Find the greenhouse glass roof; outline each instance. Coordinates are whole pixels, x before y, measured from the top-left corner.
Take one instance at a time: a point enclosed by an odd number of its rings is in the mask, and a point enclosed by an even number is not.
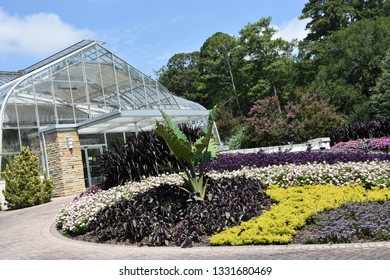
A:
[[[207,117],[208,112],[202,105],[172,95],[164,86],[141,72],[105,48],[101,42],[90,40],[84,40],[62,51],[23,70],[16,72],[0,72],[0,96],[1,152],[6,153],[19,151],[22,145],[28,144],[29,135],[53,128],[66,127],[78,128],[79,134],[100,133],[112,133],[150,129],[155,125],[156,119],[161,119],[160,109],[164,110],[177,122],[198,122]]]

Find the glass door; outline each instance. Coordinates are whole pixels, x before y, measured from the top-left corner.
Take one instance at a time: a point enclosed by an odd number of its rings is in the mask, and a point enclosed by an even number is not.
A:
[[[97,160],[98,156],[102,154],[103,152],[103,145],[91,145],[89,146],[85,146],[81,148],[82,152],[83,165],[84,173],[84,179],[86,188],[88,188],[100,182],[102,178],[102,176],[99,167],[98,169]]]

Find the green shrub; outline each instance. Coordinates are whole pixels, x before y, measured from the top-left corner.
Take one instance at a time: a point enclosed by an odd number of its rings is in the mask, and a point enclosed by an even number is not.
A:
[[[13,164],[13,166],[7,165],[2,175],[6,183],[3,192],[8,209],[16,209],[23,208],[40,204],[50,201],[52,193],[53,183],[45,174],[45,178],[41,180],[38,170],[38,157],[31,154],[28,147],[22,147],[21,155],[16,155]]]

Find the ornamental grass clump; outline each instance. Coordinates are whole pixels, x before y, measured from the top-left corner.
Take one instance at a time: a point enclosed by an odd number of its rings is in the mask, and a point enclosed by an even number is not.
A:
[[[314,233],[304,239],[304,243],[345,243],[371,241],[384,241],[390,240],[390,200],[384,200],[382,201],[368,201],[344,205],[339,208],[327,211],[313,217],[311,223],[308,225]]]
[[[155,130],[139,132],[136,136],[127,138],[126,143],[119,145],[114,145],[114,147],[108,149],[99,157],[97,162],[102,176],[105,178],[102,184],[104,189],[114,187],[125,184],[128,181],[139,181],[144,177],[156,176],[175,170],[180,169],[180,163],[176,157],[171,154],[169,149],[164,140],[157,134]],[[201,134],[201,129],[182,124],[178,128],[191,140],[199,138]]]
[[[287,189],[277,186],[270,187],[266,192],[277,204],[272,206],[270,211],[266,211],[260,216],[243,223],[239,226],[230,228],[218,234],[213,235],[210,240],[211,245],[239,245],[262,244],[285,244],[290,242],[298,229],[304,226],[307,219],[316,214],[328,208],[336,208],[347,202],[358,201],[364,201],[366,191],[362,186],[356,185],[351,185],[340,187],[336,187],[332,185],[307,185],[300,187],[292,187]]]

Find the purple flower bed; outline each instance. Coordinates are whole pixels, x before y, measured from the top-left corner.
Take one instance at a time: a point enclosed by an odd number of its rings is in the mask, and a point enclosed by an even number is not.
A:
[[[347,150],[345,149],[354,150],[364,150],[365,148],[365,140],[360,139],[358,140],[353,140],[346,142],[342,142],[338,143],[333,146],[332,145],[332,149],[342,149]],[[381,138],[370,138],[369,141],[369,150],[379,150],[388,149],[390,146],[390,137],[385,137]]]
[[[304,164],[317,162],[318,163],[324,163],[333,164],[339,162],[361,162],[377,160],[381,161],[390,160],[390,154],[378,153],[371,153],[347,151],[340,152],[304,152],[282,153],[261,153],[263,152],[244,154],[222,154],[215,160],[209,163],[206,167],[206,171],[216,170],[220,172],[238,170],[244,166],[253,167],[251,166],[264,167],[274,165],[297,164]]]
[[[364,202],[351,204],[347,204],[339,208],[316,215],[313,219],[314,227],[310,224],[312,235],[305,238],[305,243],[346,243],[364,241],[379,241],[390,240],[390,201],[384,201],[380,202]]]

